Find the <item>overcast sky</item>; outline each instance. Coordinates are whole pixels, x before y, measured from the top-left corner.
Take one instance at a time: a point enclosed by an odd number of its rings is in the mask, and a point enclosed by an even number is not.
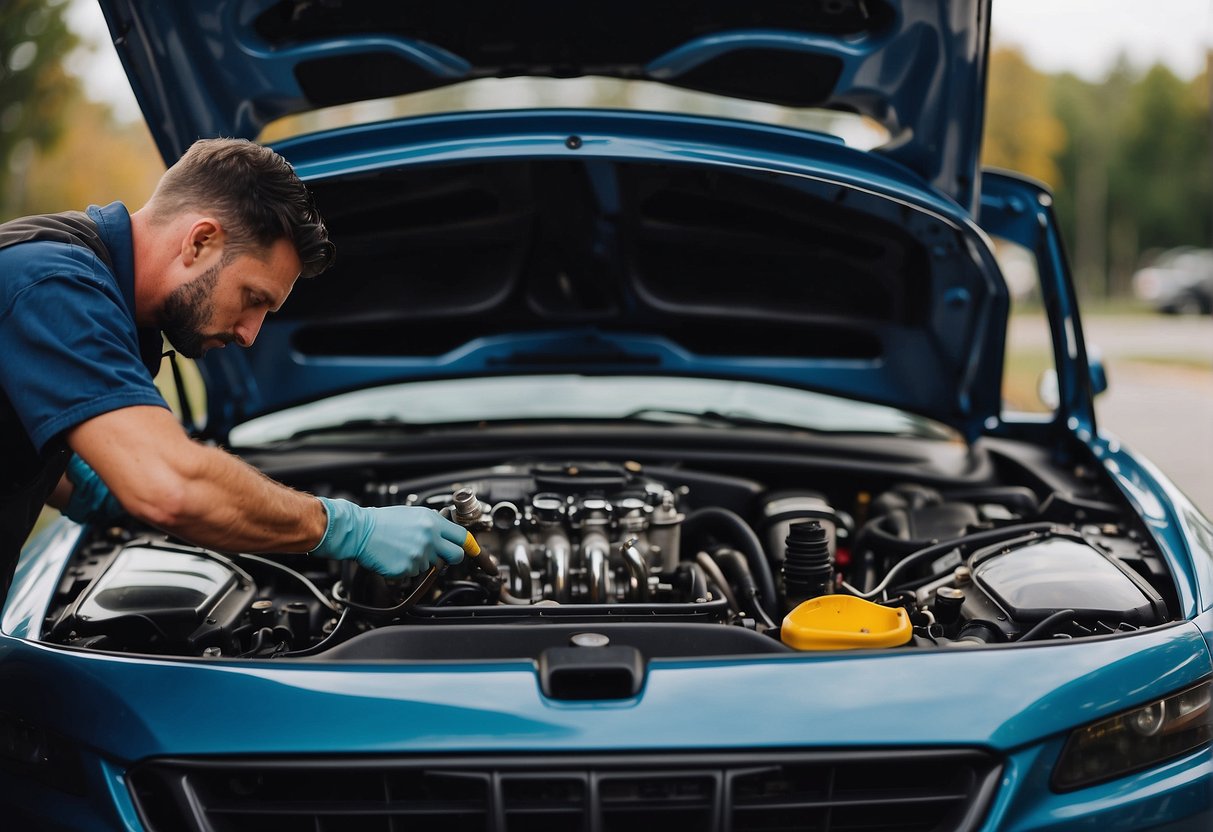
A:
[[[1051,72],[1070,70],[1089,80],[1098,80],[1108,71],[1120,53],[1126,54],[1135,65],[1144,67],[1161,60],[1182,77],[1191,78],[1202,70],[1213,29],[1213,0],[994,0],[993,35],[995,42],[1018,44],[1038,68]],[[109,42],[103,18],[95,0],[71,0],[69,23],[96,47],[72,64],[83,78],[91,97],[114,101],[121,116],[134,119],[139,116],[123,72]]]
[[[993,0],[993,36],[996,43],[1013,43],[1021,46],[1034,65],[1048,72],[1072,71],[1089,80],[1098,80],[1105,75],[1120,53],[1125,53],[1136,66],[1145,67],[1157,62],[1164,62],[1183,78],[1194,77],[1203,68],[1213,29],[1213,0]]]

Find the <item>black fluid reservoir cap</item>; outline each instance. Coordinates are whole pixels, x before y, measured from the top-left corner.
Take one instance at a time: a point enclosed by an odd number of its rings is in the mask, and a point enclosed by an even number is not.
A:
[[[954,587],[944,586],[936,589],[933,611],[936,621],[945,626],[955,623],[960,618],[961,608],[965,600],[965,594],[963,590]]]

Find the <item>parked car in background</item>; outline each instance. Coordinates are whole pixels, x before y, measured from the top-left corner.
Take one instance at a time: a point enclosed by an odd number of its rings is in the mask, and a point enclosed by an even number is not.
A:
[[[339,250],[332,273],[300,283],[249,350],[215,350],[202,360],[207,422],[194,430],[293,487],[373,505],[426,505],[466,524],[499,568],[491,575],[466,563],[416,579],[386,580],[347,561],[205,550],[133,522],[92,529],[61,519],[26,546],[0,624],[0,817],[5,828],[174,832],[269,830],[771,830],[972,832],[1213,829],[1213,525],[1152,465],[1097,429],[1094,376],[1049,193],[1034,180],[978,168],[991,3],[913,0],[479,5],[290,0],[100,0],[160,151],[172,161],[198,136],[260,136],[290,120],[296,135],[274,142],[312,188]],[[1002,391],[1010,291],[993,249],[1013,245],[1047,322],[1058,393],[1048,413],[1009,412]],[[855,113],[887,134],[869,149],[805,126],[803,112]],[[443,111],[441,90],[462,85],[493,109]],[[503,108],[527,84],[561,106]],[[609,91],[610,108],[572,105],[586,88]]]
[[[1213,314],[1213,250],[1193,247],[1181,247],[1164,251],[1133,275],[1132,282],[1135,295],[1159,311],[1170,314]]]

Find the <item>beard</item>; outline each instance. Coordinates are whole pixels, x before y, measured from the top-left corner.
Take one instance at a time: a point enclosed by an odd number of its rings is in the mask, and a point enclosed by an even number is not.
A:
[[[204,342],[212,337],[229,344],[234,338],[229,334],[206,334],[202,328],[212,318],[214,306],[212,296],[223,266],[219,263],[189,282],[178,287],[169,294],[162,309],[160,326],[164,335],[177,352],[190,359],[196,359],[202,356]]]

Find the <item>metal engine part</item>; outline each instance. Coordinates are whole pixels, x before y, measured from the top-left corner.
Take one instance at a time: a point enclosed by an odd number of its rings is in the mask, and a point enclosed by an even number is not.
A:
[[[678,568],[681,523],[685,517],[678,510],[676,493],[655,483],[648,483],[612,493],[596,490],[587,494],[540,492],[522,499],[482,502],[473,487],[461,486],[450,493],[452,519],[471,530],[482,547],[500,559],[503,599],[506,603],[646,603],[654,596],[664,576]]]

